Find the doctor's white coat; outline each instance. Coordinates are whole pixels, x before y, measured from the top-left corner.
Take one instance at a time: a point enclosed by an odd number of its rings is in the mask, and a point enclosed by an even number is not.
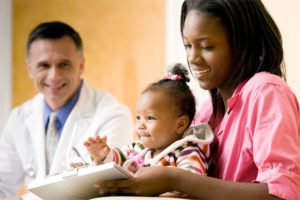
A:
[[[26,102],[12,111],[1,136],[0,147],[0,197],[16,195],[22,183],[28,184],[45,179],[46,175],[45,156],[45,131],[43,119],[43,106],[44,102],[42,94],[38,94],[32,99]],[[119,103],[114,97],[107,93],[93,88],[84,83],[82,87],[79,99],[70,114],[64,126],[56,151],[50,171],[50,174],[65,170],[69,167],[69,163],[75,157],[71,150],[74,145],[86,160],[91,159],[82,143],[90,136],[101,135],[107,135],[109,145],[118,147],[132,143],[131,142],[133,127],[131,115],[129,109],[125,106]]]

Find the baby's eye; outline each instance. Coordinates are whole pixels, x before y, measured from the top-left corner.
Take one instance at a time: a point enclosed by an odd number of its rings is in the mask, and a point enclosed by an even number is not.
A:
[[[142,118],[140,116],[136,116],[136,120],[140,120]]]
[[[156,120],[156,118],[152,116],[149,116],[148,115],[147,120]]]

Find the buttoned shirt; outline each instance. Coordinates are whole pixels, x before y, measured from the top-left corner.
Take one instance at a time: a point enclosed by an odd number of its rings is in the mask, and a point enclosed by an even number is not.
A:
[[[251,78],[239,84],[235,90],[231,98],[227,101],[228,107],[224,115],[219,111],[214,119],[212,116],[212,107],[211,100],[205,102],[203,106],[194,119],[195,124],[202,122],[208,122],[211,126],[214,132],[216,140],[212,149],[214,163],[213,176],[225,180],[237,182],[252,182],[267,183],[270,194],[286,199],[300,199],[300,128],[300,113],[299,104],[296,97],[287,85],[280,77],[264,72],[259,72]]]
[[[62,130],[67,119],[72,110],[76,103],[79,98],[82,85],[83,81],[81,81],[80,87],[76,90],[75,95],[61,108],[57,111],[57,115],[56,126],[57,131],[60,137]],[[44,108],[44,117],[45,131],[48,128],[49,120],[50,115],[53,111],[45,101]]]

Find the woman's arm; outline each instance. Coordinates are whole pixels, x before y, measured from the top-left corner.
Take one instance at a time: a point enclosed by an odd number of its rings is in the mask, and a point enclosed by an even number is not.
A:
[[[151,196],[160,194],[171,191],[176,191],[187,194],[192,197],[204,199],[211,199],[215,200],[220,199],[240,199],[238,200],[245,199],[280,199],[269,194],[267,184],[253,183],[237,183],[225,181],[218,179],[200,175],[189,172],[188,171],[173,167],[146,167],[139,171],[134,179],[128,180],[109,181],[98,183],[94,186],[99,187],[101,195],[116,194],[130,194],[144,196]]]
[[[189,173],[179,169],[175,168],[170,168],[166,170],[165,174],[170,177],[170,181],[172,189],[173,190],[188,194],[193,197],[201,198],[206,199],[240,199],[238,200],[247,199],[264,199],[262,200],[271,199],[280,199],[268,193],[268,188],[267,184],[263,183],[242,183],[225,181],[220,179],[205,176],[195,175]]]

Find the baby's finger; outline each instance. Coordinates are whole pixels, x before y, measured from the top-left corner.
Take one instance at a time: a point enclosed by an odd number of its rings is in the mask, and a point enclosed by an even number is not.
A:
[[[84,146],[89,147],[90,146],[90,142],[86,141],[83,143]]]
[[[107,140],[107,136],[105,135],[101,137],[101,143],[106,143]]]
[[[99,135],[96,135],[94,141],[95,139],[95,142],[99,143],[101,141]]]
[[[94,138],[90,137],[89,136],[88,140],[91,144],[95,143],[95,142]]]
[[[105,142],[107,141],[107,136],[105,135],[102,137]]]

